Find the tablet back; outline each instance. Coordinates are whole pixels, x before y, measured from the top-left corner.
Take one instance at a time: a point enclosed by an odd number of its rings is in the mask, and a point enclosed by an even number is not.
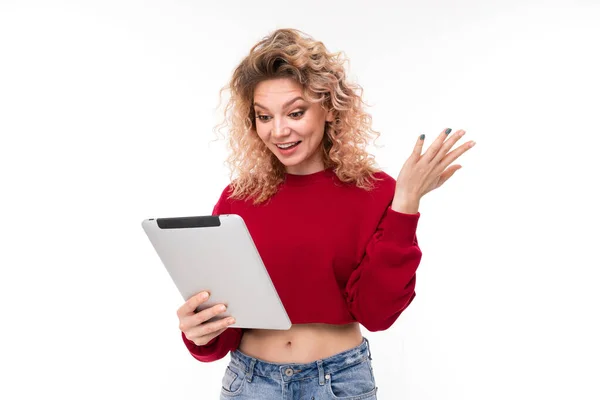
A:
[[[200,306],[197,311],[219,304],[225,304],[229,307],[226,312],[219,315],[216,319],[232,316],[236,319],[236,323],[230,327],[285,330],[291,328],[291,323],[274,286],[243,220],[240,216],[233,214],[227,215],[147,219],[142,222],[142,226],[157,253],[180,293],[185,300],[204,290],[211,292],[209,300]]]

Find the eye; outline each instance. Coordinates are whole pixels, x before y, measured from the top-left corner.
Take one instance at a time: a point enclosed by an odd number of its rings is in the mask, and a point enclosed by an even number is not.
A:
[[[305,112],[306,111],[303,110],[295,112],[288,114],[293,118],[299,118],[303,116]],[[271,117],[264,115],[256,115],[256,119],[263,122],[267,122]]]
[[[268,116],[262,115],[257,115],[256,118],[261,121],[264,122],[268,121],[266,120],[268,119],[264,119],[261,117],[269,118]]]
[[[303,114],[304,116],[304,111],[296,111],[298,112],[294,112],[289,115],[292,116],[296,114],[298,114],[297,117],[292,117],[294,118],[298,118],[302,116]]]

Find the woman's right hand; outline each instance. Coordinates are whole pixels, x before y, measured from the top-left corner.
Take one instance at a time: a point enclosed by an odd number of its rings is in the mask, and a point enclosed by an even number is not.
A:
[[[225,305],[219,304],[196,313],[197,307],[208,300],[209,296],[207,292],[202,292],[187,300],[177,311],[179,322],[179,327],[188,339],[198,346],[204,345],[227,329],[232,324],[236,322],[232,317],[226,318],[211,322],[205,322],[222,313],[226,310]]]

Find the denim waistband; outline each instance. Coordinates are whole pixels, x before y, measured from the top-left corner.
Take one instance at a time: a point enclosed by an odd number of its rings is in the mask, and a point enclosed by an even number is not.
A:
[[[363,337],[362,343],[356,347],[334,355],[327,358],[308,363],[273,363],[265,361],[246,355],[238,349],[231,353],[231,363],[243,371],[247,380],[251,382],[253,375],[257,375],[287,382],[297,380],[301,380],[311,378],[318,376],[321,384],[324,383],[326,375],[371,359],[371,354],[368,340]]]

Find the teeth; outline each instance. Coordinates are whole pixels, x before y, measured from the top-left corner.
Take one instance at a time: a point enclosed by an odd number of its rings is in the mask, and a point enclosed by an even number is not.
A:
[[[299,142],[296,142],[292,143],[283,145],[277,144],[276,146],[279,148],[284,149],[289,148],[298,143]]]

